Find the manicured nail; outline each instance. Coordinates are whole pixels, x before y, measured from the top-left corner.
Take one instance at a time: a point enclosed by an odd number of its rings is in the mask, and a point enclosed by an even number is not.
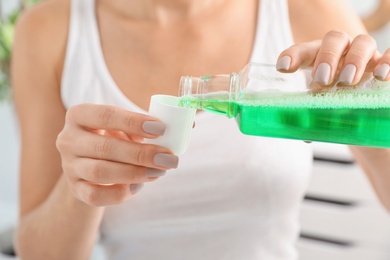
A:
[[[179,159],[178,158],[177,156],[170,154],[161,153],[155,155],[154,160],[155,165],[156,165],[167,168],[177,168]]]
[[[314,81],[320,84],[326,85],[329,84],[330,79],[331,69],[330,65],[327,63],[323,62],[322,64],[321,62],[317,68],[314,78]]]
[[[135,184],[130,184],[129,186],[131,194],[133,194],[133,195],[137,193],[143,188],[144,184],[142,183],[139,183]]]
[[[142,127],[145,132],[153,135],[157,135],[160,136],[164,134],[166,128],[165,124],[161,123],[162,122],[152,121],[147,121],[143,123]]]
[[[353,81],[357,70],[356,66],[352,64],[348,64],[341,73],[339,78],[339,82],[345,83],[348,84],[352,84]]]
[[[147,168],[146,171],[146,176],[149,178],[160,177],[165,175],[166,171],[152,168]]]
[[[285,57],[280,58],[276,65],[276,69],[279,71],[280,70],[289,70],[291,63],[291,57],[287,56],[283,56]]]
[[[374,75],[376,77],[379,79],[384,80],[386,78],[390,71],[390,65],[385,63],[382,64],[375,70]]]

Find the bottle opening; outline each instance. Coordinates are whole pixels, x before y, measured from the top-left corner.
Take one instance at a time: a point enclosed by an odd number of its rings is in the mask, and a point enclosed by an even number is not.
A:
[[[218,74],[220,75],[195,77],[188,76],[184,76],[180,79],[179,94],[180,99],[179,106],[200,109],[214,112],[220,114],[227,114],[230,118],[230,102],[234,100],[239,94],[239,74]],[[217,105],[219,104],[223,104],[223,106]]]
[[[182,76],[180,80],[179,86],[179,90],[178,95],[180,99],[179,104],[179,106],[188,107],[190,107],[190,100],[189,102],[192,92],[192,77],[190,76]]]

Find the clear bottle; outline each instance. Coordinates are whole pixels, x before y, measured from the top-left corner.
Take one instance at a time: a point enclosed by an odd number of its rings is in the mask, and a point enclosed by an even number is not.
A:
[[[277,72],[274,66],[250,63],[241,72],[229,74],[197,77],[185,76],[181,78],[179,91],[180,101],[180,106],[199,109],[215,113],[236,119],[241,132],[250,135],[336,143],[377,147],[390,147],[390,83],[378,81],[369,75],[356,86],[344,86],[336,82],[328,86],[322,86],[307,80],[310,76],[310,70],[303,70],[290,74]]]

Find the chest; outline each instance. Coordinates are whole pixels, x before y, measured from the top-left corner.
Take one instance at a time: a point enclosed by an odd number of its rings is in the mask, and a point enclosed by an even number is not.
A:
[[[173,95],[177,95],[179,80],[182,75],[209,75],[239,71],[250,59],[255,37],[257,18],[257,1],[247,1],[247,4],[240,3],[240,8],[229,7],[225,10],[212,14],[206,14],[203,19],[191,19],[180,22],[175,22],[167,24],[153,24],[145,22],[122,21],[115,18],[98,9],[99,31],[103,54],[109,71],[119,89],[131,100],[141,108],[147,109],[151,95],[160,93]]]

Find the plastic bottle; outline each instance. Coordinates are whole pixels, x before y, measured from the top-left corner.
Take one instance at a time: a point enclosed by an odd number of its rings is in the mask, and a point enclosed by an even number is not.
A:
[[[290,74],[277,72],[274,66],[251,63],[238,73],[197,77],[185,76],[181,78],[179,91],[180,101],[180,106],[199,109],[215,113],[236,119],[241,132],[250,135],[336,143],[377,147],[390,147],[390,83],[378,81],[371,76],[367,77],[356,86],[344,86],[337,83],[327,86],[322,86],[307,80],[310,76],[310,71],[306,70]]]

